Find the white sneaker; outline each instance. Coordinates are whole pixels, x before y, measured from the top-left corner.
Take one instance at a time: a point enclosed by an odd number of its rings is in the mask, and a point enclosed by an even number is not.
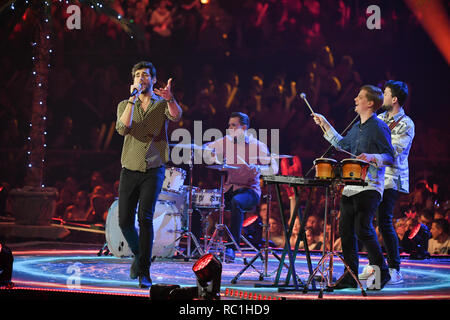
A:
[[[359,280],[367,280],[374,272],[374,270],[372,266],[368,265],[366,265],[363,270],[363,272],[358,275]]]
[[[394,285],[399,284],[404,282],[403,277],[400,271],[399,271],[394,268],[389,268],[389,273],[391,277],[390,281],[386,284]]]

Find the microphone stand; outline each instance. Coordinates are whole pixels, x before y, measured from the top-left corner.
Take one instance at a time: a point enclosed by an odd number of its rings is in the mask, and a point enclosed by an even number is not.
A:
[[[359,115],[357,115],[350,123],[340,134],[341,136],[345,134],[347,130],[349,130],[351,127],[359,117]],[[323,158],[331,149],[334,146],[330,144],[326,150],[319,158]],[[305,175],[306,178],[314,168],[315,166],[313,165],[308,171]]]

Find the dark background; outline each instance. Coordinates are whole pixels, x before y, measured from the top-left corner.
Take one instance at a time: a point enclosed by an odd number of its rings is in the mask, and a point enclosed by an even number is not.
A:
[[[227,0],[215,1],[186,10],[183,6],[195,2],[190,0],[169,2],[173,23],[170,37],[161,37],[149,22],[160,1],[103,1],[123,10],[123,16],[142,32],[132,37],[106,16],[83,2],[75,2],[81,6],[81,30],[69,30],[65,25],[67,3],[52,1],[52,47],[47,106],[48,142],[44,175],[45,185],[61,188],[68,178],[75,180],[78,188],[91,192],[93,171],[99,171],[106,183],[113,185],[119,176],[122,137],[114,133],[110,144],[105,148],[103,139],[98,146],[95,141],[103,124],[107,131],[116,118],[117,103],[128,97],[132,65],[141,60],[152,60],[157,70],[158,86],[164,86],[169,76],[174,78],[174,92],[185,110],[182,122],[170,126],[171,131],[178,127],[192,130],[192,120],[202,120],[205,131],[209,126],[225,130],[230,111],[246,111],[251,117],[253,128],[279,128],[281,133],[280,153],[300,156],[304,174],[328,146],[319,128],[313,124],[306,106],[297,95],[305,91],[314,110],[327,116],[339,131],[343,130],[353,118],[353,100],[362,84],[382,85],[388,79],[400,80],[409,83],[410,94],[405,109],[416,124],[416,134],[410,156],[411,189],[421,178],[436,188],[435,198],[442,202],[447,200],[449,169],[448,129],[449,71],[447,63],[419,22],[403,1],[391,1]],[[15,10],[7,8],[2,12],[0,22],[1,45],[0,62],[2,71],[0,77],[1,160],[0,177],[10,188],[23,186],[26,166],[33,80],[32,45],[37,24],[31,14],[24,15],[25,1],[16,1]],[[366,8],[374,3],[381,7],[381,30],[369,30],[366,26]],[[239,76],[238,94],[230,110],[225,109],[226,86],[232,73]],[[256,74],[263,80],[263,109],[258,112],[252,100],[252,79]],[[214,187],[216,176],[197,167],[194,184]],[[284,108],[284,99],[289,96],[291,80],[296,82],[296,96],[287,112]],[[269,8],[260,26],[255,23],[259,8],[266,4]],[[342,72],[343,57],[351,57],[353,64],[347,72]],[[315,81],[312,86],[308,81],[309,72],[314,73]],[[68,121],[72,121],[73,129],[64,135]],[[346,18],[339,6],[350,11]],[[334,152],[328,157],[343,158]],[[326,45],[329,49],[328,56],[323,55]],[[329,64],[331,54],[335,65]],[[317,78],[322,82],[317,90]]]

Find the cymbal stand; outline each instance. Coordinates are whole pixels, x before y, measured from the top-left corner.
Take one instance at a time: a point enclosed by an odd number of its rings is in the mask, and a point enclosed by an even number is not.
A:
[[[180,252],[184,256],[184,260],[187,261],[192,258],[193,258],[192,254],[198,251],[200,255],[203,255],[204,253],[198,240],[192,232],[192,216],[193,210],[192,201],[193,179],[193,167],[194,151],[191,147],[190,151],[191,153],[191,160],[189,164],[189,173],[190,177],[189,177],[188,208],[188,222],[187,220],[188,230],[183,232],[174,242],[175,243],[185,236],[187,235],[187,256]],[[196,248],[192,253],[191,251],[191,240],[193,240]]]
[[[224,223],[224,209],[225,205],[224,196],[224,180],[226,172],[219,171],[220,177],[220,186],[221,198],[219,214],[219,222],[215,226],[215,230],[204,252],[209,252],[217,237],[218,238],[217,243],[217,250],[219,253],[219,259],[222,255],[224,262],[225,260],[225,246],[222,231],[226,232],[238,251],[239,251],[243,259],[244,259],[243,253],[239,245],[232,235],[229,229]]]
[[[303,293],[307,293],[309,284],[310,284],[317,272],[319,272],[321,276],[321,286],[318,298],[323,298],[324,284],[326,281],[326,291],[333,291],[333,288],[342,280],[346,273],[350,274],[360,287],[363,296],[368,296],[357,276],[353,272],[340,254],[334,250],[336,224],[338,212],[336,202],[336,193],[337,182],[333,181],[330,186],[325,189],[325,201],[324,220],[323,251],[323,255],[313,272],[310,276],[304,288]],[[329,190],[330,191],[333,204],[333,209],[330,210],[331,226],[328,252],[326,248],[327,232],[326,234],[327,215],[328,207],[327,209],[328,195]],[[339,279],[333,284],[334,257],[338,257],[344,265],[345,271]],[[328,260],[328,268],[326,265]]]

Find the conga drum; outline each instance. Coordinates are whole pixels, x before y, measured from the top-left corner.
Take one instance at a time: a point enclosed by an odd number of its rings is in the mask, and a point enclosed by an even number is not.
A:
[[[329,179],[334,178],[334,169],[337,163],[337,161],[333,159],[327,158],[318,158],[314,160],[315,172],[315,177],[319,179]]]
[[[369,165],[369,163],[363,160],[357,159],[349,158],[347,159],[343,159],[341,162],[341,170],[342,178],[345,179],[358,179],[365,180],[365,179]]]

